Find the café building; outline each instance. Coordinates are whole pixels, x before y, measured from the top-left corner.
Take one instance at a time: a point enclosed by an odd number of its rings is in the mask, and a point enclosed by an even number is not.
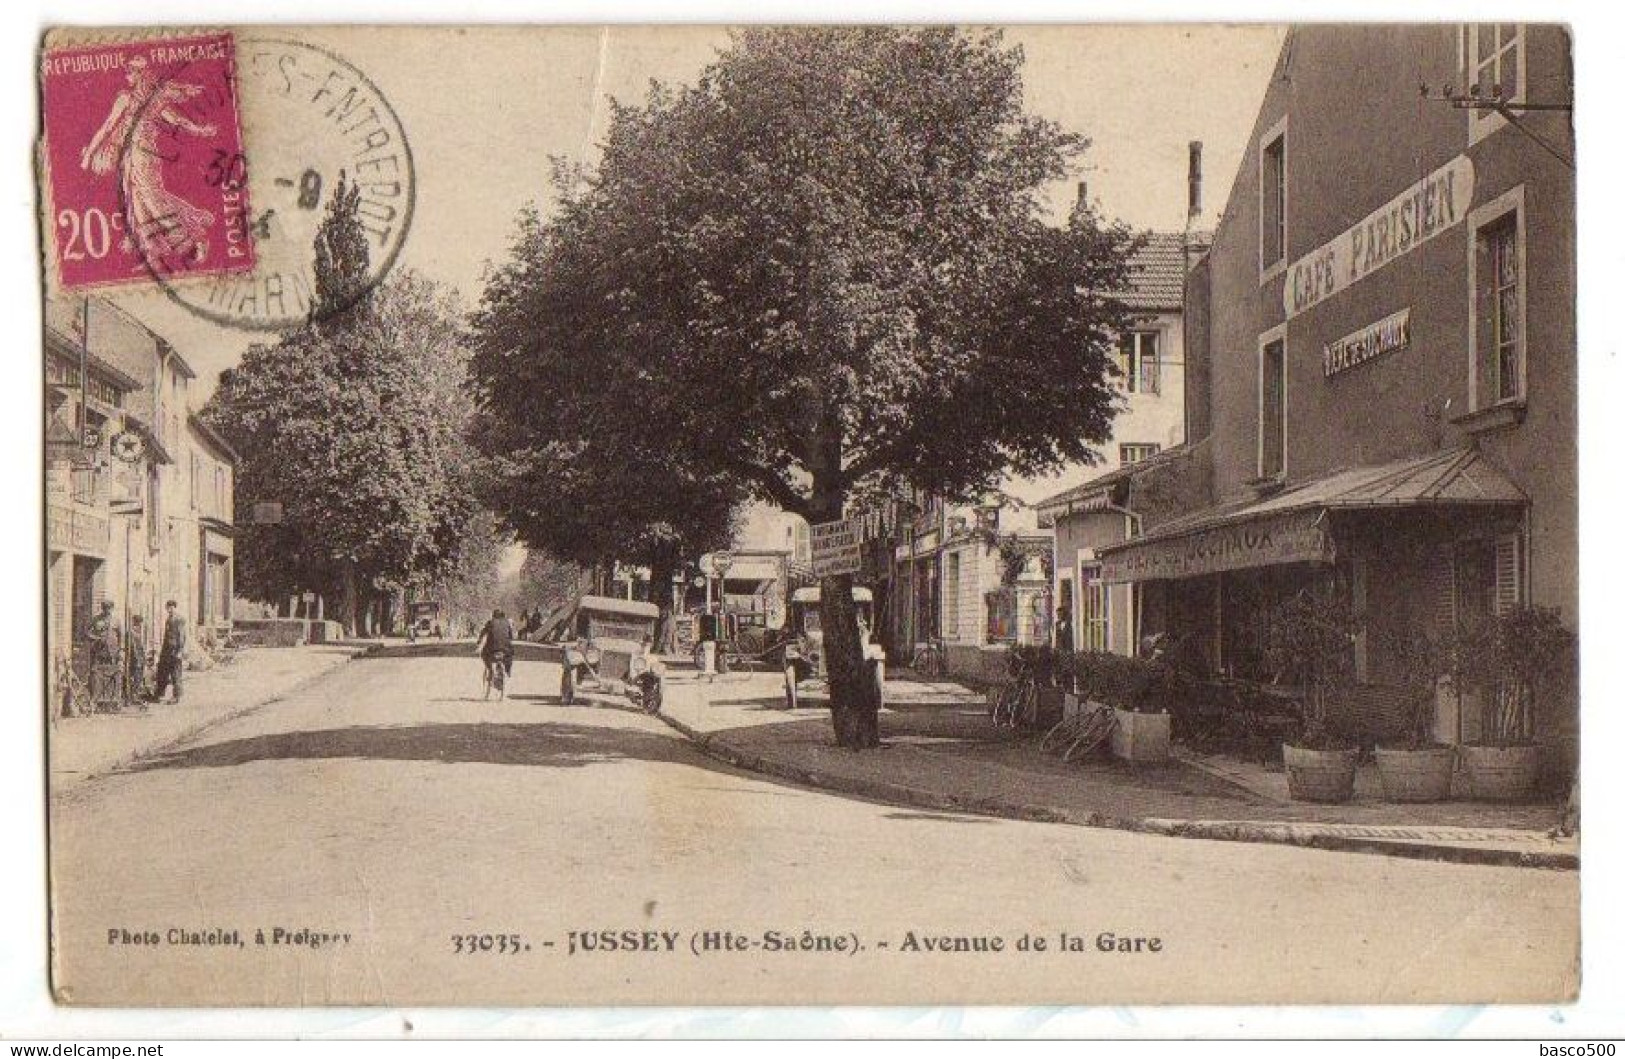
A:
[[[1308,586],[1338,586],[1364,620],[1353,660],[1361,686],[1379,690],[1397,681],[1397,652],[1407,637],[1445,632],[1482,615],[1527,602],[1558,609],[1572,628],[1577,616],[1575,233],[1570,39],[1561,26],[1492,25],[1300,26],[1284,42],[1211,248],[1189,275],[1186,292],[1187,445],[1142,473],[1178,476],[1183,492],[1177,502],[1127,475],[1076,501],[1124,512],[1118,539],[1095,550],[1103,583],[1133,586],[1138,632],[1187,635],[1216,673],[1267,680],[1262,631],[1270,609]],[[1472,742],[1482,731],[1478,707],[1441,696],[1434,735],[1446,742]],[[1399,723],[1389,696],[1360,697],[1344,722],[1375,738]],[[1536,736],[1572,754],[1573,718],[1558,718]],[[1136,488],[1158,500],[1136,511]]]

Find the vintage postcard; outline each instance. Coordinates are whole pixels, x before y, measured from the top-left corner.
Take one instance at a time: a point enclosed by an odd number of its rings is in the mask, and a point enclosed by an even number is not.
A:
[[[1580,995],[1574,40],[1557,24],[1389,25],[182,27],[51,30],[39,44],[41,255],[51,974],[60,1004],[104,1007],[1563,1003]]]

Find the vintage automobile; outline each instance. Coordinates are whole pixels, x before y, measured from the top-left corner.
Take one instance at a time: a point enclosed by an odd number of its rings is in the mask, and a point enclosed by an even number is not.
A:
[[[408,604],[407,638],[412,642],[421,637],[431,636],[444,639],[444,631],[439,619],[439,603],[432,601],[415,601]]]
[[[660,609],[654,604],[599,596],[582,596],[574,616],[574,638],[565,644],[560,696],[565,706],[574,703],[578,692],[592,690],[622,696],[651,714],[659,711],[663,698],[664,665],[651,652]]]
[[[825,705],[828,700],[828,677],[823,649],[823,636],[820,626],[820,589],[815,586],[798,589],[791,596],[785,631],[788,637],[784,652],[785,706],[791,710],[804,705]],[[873,596],[869,589],[855,586],[852,591],[863,639],[863,655],[877,685],[877,699],[883,702],[884,688],[885,652],[873,634]]]

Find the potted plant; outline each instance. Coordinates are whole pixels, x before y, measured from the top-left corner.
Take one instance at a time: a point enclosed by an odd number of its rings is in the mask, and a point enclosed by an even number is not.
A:
[[[1344,595],[1307,588],[1273,610],[1269,617],[1265,640],[1265,657],[1277,680],[1302,688],[1304,722],[1298,739],[1282,745],[1290,795],[1295,799],[1319,802],[1345,802],[1352,796],[1359,751],[1329,729],[1326,722],[1327,692],[1353,681],[1353,642],[1359,626]]]
[[[1551,714],[1574,692],[1577,656],[1575,635],[1563,625],[1556,609],[1520,605],[1485,619],[1462,633],[1449,678],[1458,695],[1465,691],[1482,695],[1479,740],[1460,748],[1469,796],[1481,800],[1508,801],[1527,799],[1534,791],[1539,773],[1539,749],[1534,740],[1534,711],[1538,705]]]
[[[1172,669],[1165,663],[1155,660],[1114,656],[1114,665],[1119,675],[1116,685],[1116,698],[1113,704],[1116,720],[1111,737],[1111,748],[1115,756],[1134,763],[1164,762],[1170,755],[1172,719],[1167,707]]]
[[[1436,742],[1433,730],[1439,680],[1448,676],[1450,667],[1445,646],[1422,633],[1414,632],[1393,638],[1389,646],[1401,678],[1406,707],[1406,728],[1402,738],[1391,744],[1378,744],[1375,753],[1378,773],[1386,799],[1396,802],[1435,802],[1450,797],[1456,758],[1454,747]]]

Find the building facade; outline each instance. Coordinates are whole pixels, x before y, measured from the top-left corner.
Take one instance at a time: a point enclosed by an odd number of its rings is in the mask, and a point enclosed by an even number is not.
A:
[[[1184,276],[1190,262],[1205,246],[1205,234],[1151,232],[1129,262],[1130,287],[1118,295],[1135,315],[1133,326],[1118,338],[1116,387],[1120,406],[1111,437],[1094,465],[1072,465],[1050,476],[1006,479],[995,502],[955,505],[933,497],[919,499],[911,536],[898,547],[896,581],[910,587],[904,597],[912,607],[897,612],[899,642],[910,645],[940,638],[955,672],[997,672],[1003,661],[984,657],[984,648],[1051,641],[1057,607],[1064,605],[1075,613],[1080,596],[1076,546],[1057,538],[1055,521],[1043,502],[1067,484],[1149,459],[1180,446],[1184,439],[1185,352],[1182,320]]]
[[[1575,232],[1570,39],[1560,26],[1302,26],[1289,33],[1261,106],[1248,149],[1207,257],[1192,274],[1186,304],[1190,443],[1165,461],[1185,496],[1160,495],[1153,480],[1105,483],[1132,516],[1123,541],[1098,548],[1102,580],[1135,587],[1139,628],[1194,636],[1215,671],[1265,679],[1263,616],[1309,584],[1340,587],[1364,622],[1354,658],[1359,681],[1375,688],[1397,679],[1401,645],[1526,601],[1557,608],[1572,626],[1577,616]],[[1483,726],[1473,703],[1441,700],[1435,735],[1445,741],[1473,741]],[[1573,736],[1571,717],[1546,734],[1561,743]],[[1369,717],[1367,730],[1379,732],[1393,718]]]
[[[166,601],[171,600],[200,636],[211,636],[230,628],[233,569],[234,470],[237,455],[194,414],[196,372],[161,337],[104,299],[60,296],[46,301],[46,431],[48,651],[53,658],[81,655],[89,622],[104,602],[113,602],[122,640],[144,654],[156,647]]]

